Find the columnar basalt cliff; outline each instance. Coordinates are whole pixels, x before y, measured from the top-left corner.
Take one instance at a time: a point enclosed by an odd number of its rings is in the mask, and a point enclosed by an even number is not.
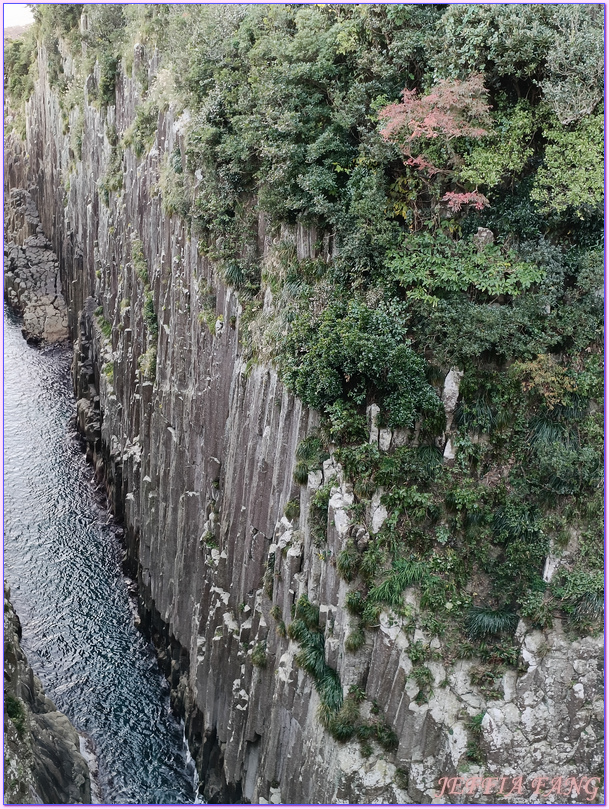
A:
[[[139,81],[118,70],[115,104],[100,111],[89,102],[86,83],[83,108],[69,111],[71,127],[82,113],[81,156],[74,153],[56,92],[48,82],[46,52],[40,47],[35,89],[27,105],[26,146],[13,139],[6,150],[6,199],[10,209],[30,195],[58,260],[70,334],[75,344],[73,372],[80,428],[87,439],[90,459],[107,484],[110,500],[126,529],[126,563],[138,578],[142,624],[151,632],[171,686],[174,709],[185,717],[188,739],[209,801],[292,803],[429,803],[442,776],[537,776],[594,776],[602,767],[601,637],[571,639],[556,621],[552,630],[533,630],[522,620],[516,634],[521,650],[520,666],[508,667],[491,693],[471,677],[478,661],[429,659],[426,700],[414,675],[412,644],[422,640],[436,650],[440,641],[419,628],[406,636],[407,617],[383,612],[357,651],[344,649],[353,622],[344,604],[348,587],[337,571],[336,558],[351,540],[365,547],[371,536],[352,521],[353,489],[332,457],[301,486],[294,482],[296,446],[318,425],[319,417],[284,388],[271,365],[246,363],[242,357],[243,309],[237,293],[222,282],[212,263],[201,255],[185,221],[164,213],[159,188],[162,157],[182,148],[182,119],[175,120],[171,105],[160,113],[154,144],[141,158],[126,147],[122,188],[103,197],[100,183],[110,170],[114,142],[133,122],[142,92]],[[372,742],[365,757],[358,741],[336,741],[319,720],[320,701],[313,679],[297,661],[300,645],[285,632],[301,596],[318,607],[326,664],[337,671],[345,697],[352,686],[360,690],[361,717],[387,729],[389,743]],[[308,522],[312,497],[323,485],[330,485],[326,544],[319,546]],[[283,241],[293,240],[299,259],[314,255],[316,237],[301,226],[283,229]],[[403,432],[377,428],[374,408],[369,408],[370,441],[388,450],[406,440]],[[449,425],[458,399],[460,373],[455,368],[442,385]],[[272,261],[276,246],[261,217],[257,246],[263,261]],[[158,65],[136,49],[133,75],[154,77]],[[369,523],[377,532],[387,514],[377,490],[371,501]],[[7,217],[7,241],[28,247],[16,213]],[[14,267],[8,289],[19,288],[18,266]],[[444,436],[445,458],[450,461],[449,431]],[[411,587],[405,601],[416,605],[418,596]],[[506,802],[524,800],[516,790]],[[70,57],[65,56],[64,69],[70,75]],[[269,289],[264,306],[274,305]]]

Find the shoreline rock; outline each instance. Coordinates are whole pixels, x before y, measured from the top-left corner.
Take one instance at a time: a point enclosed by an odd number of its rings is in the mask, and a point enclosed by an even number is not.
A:
[[[7,208],[8,215],[6,219],[4,253],[5,263],[4,286],[5,298],[11,307],[23,316],[23,335],[27,341],[34,344],[59,342],[68,338],[68,316],[66,303],[62,294],[58,261],[50,243],[44,235],[36,207],[28,191],[14,188],[10,193],[10,204]]]
[[[5,668],[4,691],[4,799],[7,804],[43,803],[48,804],[91,804],[91,780],[87,762],[80,752],[81,738],[69,720],[45,694],[41,683],[31,667],[20,645],[21,623],[10,601],[10,591],[5,581],[4,588],[4,654]]]

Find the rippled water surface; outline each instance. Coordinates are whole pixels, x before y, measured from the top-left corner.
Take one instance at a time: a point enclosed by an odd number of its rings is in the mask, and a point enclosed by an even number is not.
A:
[[[104,508],[96,504],[91,483],[92,476],[70,422],[76,409],[69,378],[70,352],[64,348],[39,350],[24,343],[17,320],[5,312],[5,352],[4,409],[5,577],[11,586],[12,600],[23,624],[23,647],[51,699],[70,717],[76,728],[92,738],[98,759],[104,803],[192,803],[194,799],[193,767],[184,744],[182,729],[169,712],[168,689],[149,646],[134,626],[127,585],[121,573],[121,546]]]

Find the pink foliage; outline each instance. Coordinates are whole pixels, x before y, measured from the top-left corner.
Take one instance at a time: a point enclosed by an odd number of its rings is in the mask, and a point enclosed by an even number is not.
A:
[[[426,160],[426,158],[422,156],[418,156],[416,157],[409,157],[406,161],[406,165],[410,166],[419,171],[426,170],[429,175],[433,176],[441,170]]]
[[[416,90],[404,89],[401,103],[388,105],[379,112],[380,118],[386,122],[380,132],[384,139],[399,146],[405,158],[405,164],[420,173],[423,182],[436,200],[442,192],[440,188],[447,185],[459,185],[454,171],[463,160],[450,142],[459,137],[480,138],[491,134],[492,121],[482,74],[474,74],[464,81],[454,80],[441,80],[428,95],[418,96]],[[468,205],[480,210],[490,205],[488,199],[477,191],[471,192],[448,191],[441,199],[451,213],[458,213]],[[443,162],[442,167],[434,165],[425,151],[432,139],[440,139],[443,148],[440,152]],[[430,181],[439,175],[441,179],[440,183]]]
[[[489,200],[483,195],[478,192],[468,192],[464,193],[448,192],[442,197],[441,201],[447,203],[448,209],[452,212],[458,212],[466,205],[472,205],[476,210],[480,210],[490,205]]]
[[[381,131],[382,137],[386,140],[406,144],[405,153],[411,154],[407,145],[420,138],[431,139],[441,137],[451,140],[460,136],[478,138],[488,134],[491,123],[487,98],[488,92],[483,84],[483,75],[475,74],[464,81],[454,80],[441,80],[427,96],[417,96],[416,90],[404,90],[402,103],[389,105],[379,111],[379,116],[387,122]]]

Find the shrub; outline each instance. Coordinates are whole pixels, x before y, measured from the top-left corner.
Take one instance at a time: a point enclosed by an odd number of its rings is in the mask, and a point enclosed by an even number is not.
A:
[[[5,703],[7,714],[12,721],[20,737],[23,736],[25,729],[25,722],[26,716],[24,706],[22,701],[11,694],[5,694]]]
[[[520,260],[514,251],[507,251],[492,245],[480,250],[474,240],[461,239],[456,241],[441,231],[433,233],[418,233],[407,237],[403,250],[392,250],[389,255],[389,266],[394,277],[405,290],[406,297],[424,301],[432,306],[437,306],[439,299],[452,292],[468,293],[472,297],[482,294],[491,298],[503,295],[516,296],[542,280],[544,274],[543,270],[531,263]]]
[[[358,627],[356,629],[352,630],[345,640],[345,649],[349,652],[355,652],[362,648],[365,643],[365,634],[362,628]]]
[[[138,158],[142,157],[145,151],[150,148],[156,134],[159,109],[156,103],[150,99],[137,106],[136,115],[132,124],[123,136],[123,144],[132,148]]]
[[[305,485],[308,480],[308,474],[321,468],[322,464],[330,455],[324,450],[320,437],[315,435],[310,435],[302,440],[299,444],[296,451],[296,458],[297,462],[294,473],[294,480],[301,485]]]
[[[396,301],[371,309],[355,299],[348,303],[331,303],[320,316],[301,315],[293,324],[282,351],[283,380],[309,406],[326,411],[336,422],[337,414],[330,408],[340,401],[342,412],[356,412],[351,408],[365,403],[367,393],[374,390],[383,397],[390,426],[411,426],[422,411],[438,409],[439,403],[436,394],[425,378],[425,362],[413,350],[406,339],[405,308]],[[358,431],[366,427],[364,421]]]
[[[266,667],[267,661],[266,642],[259,642],[254,648],[251,655],[252,665],[262,668]]]
[[[102,316],[98,316],[98,322],[100,329],[102,333],[106,339],[111,339],[112,333],[112,324]]]
[[[288,520],[293,521],[299,518],[300,512],[300,504],[298,500],[291,500],[286,503],[284,510],[284,514]]]
[[[148,266],[143,251],[143,245],[141,240],[137,238],[133,238],[131,241],[131,262],[137,276],[145,286],[150,283],[148,271]]]
[[[152,338],[155,339],[158,337],[158,321],[154,306],[153,294],[151,290],[146,290],[144,296],[144,304],[143,313],[144,321]]]
[[[142,354],[139,359],[138,364],[139,369],[145,379],[152,381],[154,381],[156,375],[157,351],[155,346],[150,346],[145,353]]]
[[[337,569],[342,578],[350,583],[357,574],[360,562],[360,555],[352,542],[348,542],[347,546],[339,553],[337,560]]]
[[[484,764],[484,757],[481,749],[482,731],[482,722],[486,713],[482,712],[468,719],[466,724],[470,737],[466,750],[466,757],[468,761],[478,764]]]
[[[362,592],[358,590],[349,590],[346,595],[345,602],[346,609],[353,615],[361,615],[363,611],[365,603],[365,598]]]
[[[306,485],[308,481],[309,469],[308,464],[302,461],[298,461],[296,465],[294,470],[293,477],[296,483],[300,485]]]
[[[316,544],[320,544],[326,540],[327,536],[328,509],[331,490],[334,484],[334,480],[330,480],[316,491],[311,499],[309,514],[309,524],[312,538]]]
[[[114,105],[116,100],[115,94],[116,88],[116,79],[119,67],[119,59],[115,54],[103,53],[100,56],[100,77],[98,86],[97,97],[99,104],[103,107]]]

